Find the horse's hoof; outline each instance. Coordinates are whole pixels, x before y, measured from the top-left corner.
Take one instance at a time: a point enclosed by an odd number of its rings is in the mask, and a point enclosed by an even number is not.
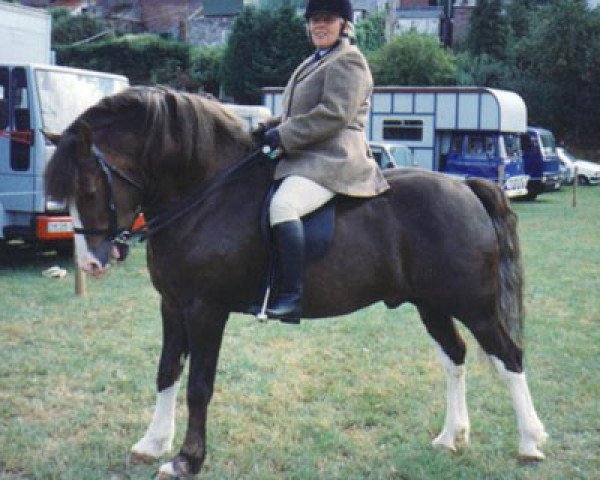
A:
[[[451,454],[456,454],[456,448],[455,444],[440,436],[439,436],[431,442],[432,446],[437,449],[444,452]]]
[[[162,465],[159,470],[157,480],[165,480],[182,479],[194,477],[199,472],[199,468],[195,471],[185,457],[178,455],[169,462]]]
[[[536,449],[536,452],[529,453],[525,454],[519,454],[517,458],[518,462],[521,463],[525,464],[541,462],[545,459],[545,455],[540,451]]]

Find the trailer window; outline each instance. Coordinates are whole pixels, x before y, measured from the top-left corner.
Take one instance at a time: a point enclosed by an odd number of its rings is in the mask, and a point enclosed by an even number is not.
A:
[[[383,125],[383,140],[421,141],[423,137],[423,120],[395,120],[384,120]]]
[[[8,126],[9,117],[8,113],[9,103],[9,77],[8,68],[2,66],[0,69],[0,129],[6,129]]]

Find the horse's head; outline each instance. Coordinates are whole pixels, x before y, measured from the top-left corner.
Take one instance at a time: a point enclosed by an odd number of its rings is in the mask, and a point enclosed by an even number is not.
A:
[[[126,252],[126,245],[115,241],[124,227],[129,228],[137,215],[142,198],[142,185],[135,178],[126,156],[117,154],[113,150],[104,152],[93,141],[92,129],[85,121],[78,119],[61,136],[45,134],[58,147],[48,164],[45,173],[46,192],[51,198],[68,201],[74,227],[77,262],[82,269],[96,276],[100,276],[104,273],[111,258],[124,259]]]

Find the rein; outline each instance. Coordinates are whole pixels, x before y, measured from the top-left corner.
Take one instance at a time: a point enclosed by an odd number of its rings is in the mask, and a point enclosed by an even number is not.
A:
[[[116,204],[114,198],[112,183],[113,174],[143,193],[143,185],[136,181],[120,170],[106,162],[104,155],[96,146],[92,144],[92,151],[105,179],[108,196],[107,207],[110,215],[109,227],[105,229],[96,229],[74,228],[75,234],[106,235],[108,240],[117,244],[128,245],[135,239],[143,241],[157,233],[187,214],[204,201],[214,192],[233,179],[234,175],[238,174],[250,165],[254,159],[259,153],[269,155],[262,147],[257,148],[245,156],[237,163],[219,173],[210,184],[201,187],[192,193],[189,198],[158,214],[149,220],[141,227],[126,229],[118,227]]]

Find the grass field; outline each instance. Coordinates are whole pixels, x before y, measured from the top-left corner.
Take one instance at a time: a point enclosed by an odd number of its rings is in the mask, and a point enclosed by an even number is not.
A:
[[[516,462],[517,437],[516,422],[507,389],[485,361],[480,363],[472,337],[462,329],[469,344],[467,388],[472,427],[470,447],[453,456],[430,448],[430,442],[443,424],[445,383],[430,340],[411,305],[388,311],[381,303],[347,317],[323,321],[305,321],[298,327],[257,323],[247,316],[233,316],[226,331],[214,398],[209,413],[207,458],[200,479],[600,479],[600,224],[600,187],[579,188],[579,207],[572,209],[570,190],[544,195],[535,202],[516,203],[526,272],[526,367],[535,405],[551,437],[544,449],[548,460],[527,466]],[[157,295],[149,284],[142,246],[137,246],[126,264],[115,267],[103,281],[88,280],[88,296],[73,296],[73,269],[68,258],[10,249],[0,255],[0,479],[152,479],[160,462],[149,465],[127,465],[127,451],[142,435],[150,419],[155,396],[154,381],[161,336]],[[45,279],[40,272],[56,263],[68,268],[70,274],[63,280]],[[184,388],[179,395],[177,448],[181,443],[186,420]]]

